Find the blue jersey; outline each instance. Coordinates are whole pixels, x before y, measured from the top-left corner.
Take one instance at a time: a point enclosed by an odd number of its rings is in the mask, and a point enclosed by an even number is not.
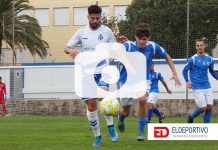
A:
[[[151,79],[150,74],[150,70],[152,63],[152,61],[156,53],[161,56],[161,57],[166,58],[167,54],[164,48],[163,48],[159,45],[158,44],[151,41],[148,41],[145,48],[139,48],[137,47],[136,42],[126,42],[123,44],[125,47],[127,52],[140,52],[145,55],[146,59],[147,58],[146,74],[147,73],[145,76],[147,77],[145,79],[149,80]],[[127,73],[125,68],[122,68],[121,72],[120,83],[123,84],[124,84],[127,78]]]
[[[155,72],[151,72],[151,86],[150,93],[153,92],[159,93],[158,83],[160,81],[158,80],[163,81],[164,80],[161,74],[162,73],[157,72],[153,71]]]
[[[218,76],[214,70],[214,66],[212,57],[208,55],[201,56],[197,54],[195,54],[195,55],[191,57],[186,65],[183,70],[183,76],[186,82],[188,82],[190,76],[190,79],[192,83],[192,89],[195,90],[202,90],[211,88],[211,86],[208,77],[208,69],[213,77],[218,80]],[[190,71],[189,76],[189,78],[188,75],[188,71]]]

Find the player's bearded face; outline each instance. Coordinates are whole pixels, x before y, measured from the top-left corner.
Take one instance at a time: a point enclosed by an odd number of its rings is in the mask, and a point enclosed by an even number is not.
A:
[[[198,52],[199,53],[204,53],[205,47],[205,46],[204,42],[200,41],[197,41],[196,44],[196,49]]]
[[[93,29],[96,29],[100,26],[101,22],[101,14],[90,14],[88,17],[90,27]]]
[[[148,40],[150,39],[147,37],[140,37],[136,36],[136,43],[138,48],[145,48]]]

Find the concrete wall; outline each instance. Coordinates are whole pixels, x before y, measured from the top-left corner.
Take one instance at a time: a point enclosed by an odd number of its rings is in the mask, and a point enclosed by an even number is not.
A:
[[[24,68],[24,87],[23,91],[24,95],[24,98],[50,98],[71,99],[78,99],[74,91],[74,65],[63,66],[59,65],[60,66],[40,66]],[[169,87],[173,91],[172,95],[168,95],[164,87],[161,83],[159,84],[160,92],[159,98],[164,99],[186,99],[186,84],[183,78],[182,74],[182,70],[185,66],[186,60],[174,60],[176,70],[179,78],[183,85],[179,88],[175,87],[175,81],[171,80],[172,74],[170,69],[166,62],[161,60],[156,60],[155,70],[161,73]],[[218,98],[218,85],[216,80],[209,74],[209,78],[211,83],[214,96],[215,99]],[[189,90],[189,99],[193,99],[192,90]],[[215,70],[218,70],[218,59],[215,62]]]
[[[8,108],[8,113],[12,115],[86,115],[86,105],[80,100],[47,100],[31,99],[29,100],[11,100],[6,102],[7,110]],[[157,104],[157,106],[160,110],[162,112],[168,117],[185,117],[194,110],[196,106],[193,100],[177,100],[173,99],[175,100],[159,100]],[[132,105],[130,117],[131,116],[137,116],[138,111],[138,104],[136,100]],[[216,99],[214,103],[214,106],[213,117],[218,117],[218,99]]]
[[[78,96],[74,93],[74,71],[73,66],[69,65],[67,66],[45,66],[29,67],[24,69],[24,88],[23,90],[24,98],[53,98],[70,99],[74,99]]]
[[[74,67],[73,63],[42,63],[36,64],[27,64],[31,66],[11,67],[0,67],[0,74],[3,78],[3,82],[5,82],[7,87],[7,96],[11,98],[28,98],[26,99],[32,98],[49,99],[53,98],[60,99],[76,99],[80,98],[76,95],[74,87],[78,85],[74,85]],[[182,87],[179,88],[175,87],[175,81],[171,80],[172,74],[170,69],[166,62],[161,60],[155,60],[155,70],[161,73],[169,87],[173,93],[170,95],[168,94],[162,84],[160,82],[159,87],[160,91],[159,98],[164,99],[186,99],[186,90],[185,86],[186,84],[182,76],[182,70],[185,66],[186,60],[174,60],[176,70],[179,78],[182,83]],[[209,73],[209,79],[211,83],[214,97],[216,100],[218,97],[218,83]],[[218,59],[214,59],[215,65],[215,70],[218,70]],[[193,99],[192,90],[189,90],[189,99]],[[110,91],[115,91],[114,87],[112,87]]]

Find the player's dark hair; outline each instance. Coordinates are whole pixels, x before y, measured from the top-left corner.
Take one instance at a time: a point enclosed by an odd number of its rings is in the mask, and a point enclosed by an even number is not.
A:
[[[198,38],[200,39],[196,39],[195,42],[195,43],[199,42],[203,42],[205,46],[206,44],[206,38]]]
[[[102,12],[101,6],[100,8],[98,5],[92,5],[88,7],[88,12],[89,16],[91,14],[101,14]]]
[[[135,35],[138,37],[150,37],[151,33],[151,31],[149,25],[145,23],[141,23],[136,27],[135,31]]]

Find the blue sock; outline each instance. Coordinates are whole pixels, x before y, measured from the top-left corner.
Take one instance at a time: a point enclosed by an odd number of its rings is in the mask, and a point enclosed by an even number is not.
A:
[[[211,115],[212,115],[212,111],[211,110],[207,110],[204,115],[204,123],[210,123]]]
[[[152,117],[153,111],[153,109],[148,109],[148,122],[150,122]]]
[[[120,122],[123,122],[125,120],[125,116],[124,116],[119,113],[118,115],[120,116],[118,117]]]
[[[138,121],[138,131],[144,132],[144,128],[146,124],[146,118],[139,118]]]
[[[155,113],[160,119],[162,115],[159,110],[155,107],[153,110],[154,114]]]
[[[197,107],[191,114],[190,117],[193,119],[199,115],[201,114],[201,112],[200,108]]]

